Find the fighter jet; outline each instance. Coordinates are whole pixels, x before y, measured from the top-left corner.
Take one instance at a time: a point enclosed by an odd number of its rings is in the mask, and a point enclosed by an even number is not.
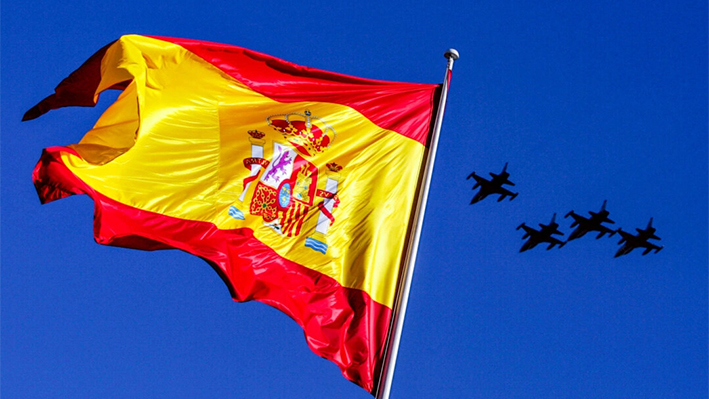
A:
[[[566,242],[585,236],[584,235],[591,231],[597,231],[601,234],[597,234],[596,240],[602,237],[608,232],[609,237],[614,235],[617,232],[601,224],[604,222],[614,224],[614,222],[608,218],[609,212],[605,209],[606,207],[607,200],[604,200],[601,210],[597,213],[591,211],[587,212],[592,216],[589,218],[576,214],[573,210],[566,214],[565,218],[572,216],[574,220],[570,227],[578,226],[570,235]]]
[[[504,184],[514,186],[514,183],[508,180],[509,174],[506,170],[508,164],[506,163],[501,173],[499,174],[489,173],[493,179],[489,180],[477,175],[473,171],[466,179],[474,178],[476,180],[476,184],[474,185],[473,190],[480,186],[480,190],[469,203],[472,204],[477,203],[485,198],[489,195],[494,194],[499,194],[498,203],[508,196],[510,196],[510,200],[513,200],[519,193],[514,193],[502,187]]]
[[[555,222],[556,212],[552,218],[549,225],[539,224],[542,229],[536,230],[527,226],[523,223],[517,227],[517,231],[521,228],[525,229],[525,234],[521,239],[529,238],[520,249],[520,253],[533,248],[537,245],[544,242],[551,244],[546,248],[549,250],[555,246],[563,247],[566,243],[561,241],[551,236],[554,235],[562,235],[564,234],[557,229],[559,225]]]
[[[618,244],[623,244],[623,245],[614,256],[617,257],[630,253],[634,248],[646,248],[642,255],[646,255],[653,250],[657,253],[664,247],[662,246],[658,246],[647,241],[650,239],[660,240],[660,238],[654,234],[656,230],[652,225],[653,218],[650,219],[646,229],[642,229],[636,228],[637,236],[624,231],[620,228],[617,231],[622,237]]]

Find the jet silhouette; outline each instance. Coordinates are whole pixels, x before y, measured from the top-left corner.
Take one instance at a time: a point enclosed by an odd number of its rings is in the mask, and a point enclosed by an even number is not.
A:
[[[562,247],[567,243],[561,241],[551,236],[555,234],[562,235],[564,234],[557,229],[559,225],[555,222],[556,212],[554,214],[549,225],[539,224],[541,228],[539,231],[527,226],[523,223],[516,228],[518,231],[521,227],[525,230],[525,234],[521,239],[529,238],[523,245],[520,250],[520,253],[533,248],[537,245],[544,242],[551,244],[546,248],[549,250],[558,244],[560,249]]]
[[[646,229],[642,229],[636,228],[637,236],[624,231],[620,228],[617,231],[622,237],[618,244],[623,244],[623,245],[614,256],[617,257],[628,254],[635,248],[646,248],[642,255],[646,255],[653,250],[657,253],[664,247],[662,246],[658,246],[647,241],[650,239],[660,240],[660,238],[654,234],[656,230],[652,225],[653,218],[650,219]]]
[[[601,210],[597,213],[591,211],[587,212],[592,216],[589,218],[576,214],[573,210],[566,214],[565,218],[572,216],[574,220],[570,227],[578,226],[570,235],[566,242],[585,236],[584,235],[591,231],[597,231],[601,233],[597,235],[596,240],[602,237],[608,232],[609,237],[614,235],[617,232],[601,224],[604,222],[614,224],[614,222],[608,218],[609,212],[605,209],[606,207],[607,200],[604,200]]]
[[[508,196],[510,196],[510,200],[513,200],[519,193],[514,193],[502,187],[504,184],[514,186],[514,183],[508,180],[509,174],[506,170],[508,163],[506,163],[501,173],[499,174],[489,173],[493,179],[489,180],[477,175],[473,172],[466,178],[469,179],[472,177],[476,180],[476,184],[474,185],[473,190],[480,186],[479,191],[470,202],[472,204],[479,202],[491,194],[499,194],[498,203]]]

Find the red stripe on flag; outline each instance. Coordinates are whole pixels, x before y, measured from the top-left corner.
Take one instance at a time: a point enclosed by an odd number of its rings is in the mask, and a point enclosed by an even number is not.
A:
[[[96,95],[95,91],[100,83],[101,79],[101,62],[108,48],[115,43],[115,41],[106,45],[93,55],[59,84],[55,89],[55,93],[50,95],[25,113],[22,119],[24,121],[35,119],[51,110],[69,106],[83,106],[92,107],[96,105]],[[114,89],[124,90],[127,86],[129,82],[123,82],[110,87]]]
[[[293,318],[304,330],[306,341],[313,352],[337,364],[346,378],[372,393],[379,378],[382,354],[392,310],[372,300],[366,292],[341,286],[336,280],[284,258],[254,237],[251,229],[220,230],[212,223],[184,220],[127,206],[98,193],[72,173],[60,160],[60,152],[76,153],[69,148],[53,147],[45,150],[33,173],[33,179],[41,201],[45,203],[74,194],[88,194],[95,202],[94,237],[99,244],[147,250],[168,249],[179,249],[200,257],[209,263],[225,282],[234,300],[240,302],[255,300],[271,305]]]

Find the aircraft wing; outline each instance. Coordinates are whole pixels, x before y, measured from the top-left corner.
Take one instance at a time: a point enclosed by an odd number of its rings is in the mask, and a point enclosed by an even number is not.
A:
[[[525,237],[529,236],[536,235],[539,231],[535,229],[525,225],[526,224],[522,224],[516,229],[523,228],[526,234],[525,233]]]
[[[469,177],[471,176],[475,179],[478,184],[482,185],[489,182],[489,180],[485,179],[485,178],[473,173]]]
[[[599,224],[598,228],[600,229],[596,230],[600,232],[598,236],[596,237],[597,239],[602,237],[603,235],[608,234],[609,234],[609,237],[613,236],[616,232],[615,230],[610,229],[607,227]]]
[[[646,242],[644,246],[646,248],[642,255],[646,255],[652,251],[654,250],[655,252],[656,253],[660,251],[663,247],[662,246],[658,246],[654,244],[647,242]]]
[[[633,234],[629,233],[626,232],[621,229],[618,229],[617,231],[621,236],[622,238],[619,243],[621,243],[624,241],[635,238],[635,237]]]
[[[570,211],[565,217],[571,216],[574,220],[574,223],[572,223],[571,227],[573,227],[577,225],[587,221],[588,219],[582,216],[575,213],[576,212]]]
[[[495,194],[500,194],[500,198],[496,201],[500,202],[508,196],[510,196],[512,200],[513,199],[517,196],[517,193],[513,193],[510,191],[504,188],[500,187],[495,187],[494,190],[490,190]]]
[[[549,250],[553,248],[554,246],[558,245],[560,249],[562,247],[566,244],[566,243],[559,240],[555,238],[551,237],[550,237],[548,241],[545,241],[551,244],[547,247],[547,250]]]

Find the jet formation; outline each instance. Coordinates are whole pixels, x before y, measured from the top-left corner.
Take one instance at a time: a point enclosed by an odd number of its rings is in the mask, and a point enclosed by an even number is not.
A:
[[[514,193],[501,186],[506,185],[515,186],[509,179],[509,173],[505,170],[507,170],[508,163],[506,163],[501,173],[499,174],[489,173],[493,179],[489,180],[477,175],[474,171],[466,179],[474,178],[476,182],[473,188],[473,191],[480,186],[480,189],[473,198],[469,204],[474,204],[484,199],[488,196],[494,194],[499,194],[500,196],[497,201],[500,202],[508,196],[510,196],[510,201],[514,199],[519,193]]]
[[[599,212],[588,211],[589,217],[579,215],[572,210],[566,214],[564,218],[572,217],[573,221],[570,227],[575,228],[564,242],[553,235],[564,236],[562,232],[558,230],[559,224],[555,222],[556,212],[548,225],[540,224],[540,230],[527,226],[524,222],[515,229],[523,229],[525,233],[522,239],[527,239],[519,251],[524,252],[533,248],[542,243],[548,243],[547,251],[557,246],[561,248],[570,241],[578,239],[591,232],[597,232],[596,239],[603,237],[607,234],[609,238],[617,233],[622,237],[618,244],[623,246],[616,252],[615,257],[625,255],[637,248],[644,248],[642,255],[646,255],[652,251],[659,252],[663,247],[647,241],[651,239],[660,240],[655,234],[656,229],[652,227],[652,217],[645,229],[636,228],[637,235],[626,232],[619,228],[614,230],[603,223],[616,224],[609,217],[610,212],[606,210],[607,200],[604,200]],[[511,201],[520,193],[514,193],[503,187],[505,185],[515,186],[509,179],[510,175],[507,171],[508,163],[505,164],[500,174],[489,173],[493,179],[489,180],[472,172],[466,179],[474,178],[476,182],[472,189],[480,188],[469,204],[474,204],[493,194],[499,194],[498,203],[509,196]]]

